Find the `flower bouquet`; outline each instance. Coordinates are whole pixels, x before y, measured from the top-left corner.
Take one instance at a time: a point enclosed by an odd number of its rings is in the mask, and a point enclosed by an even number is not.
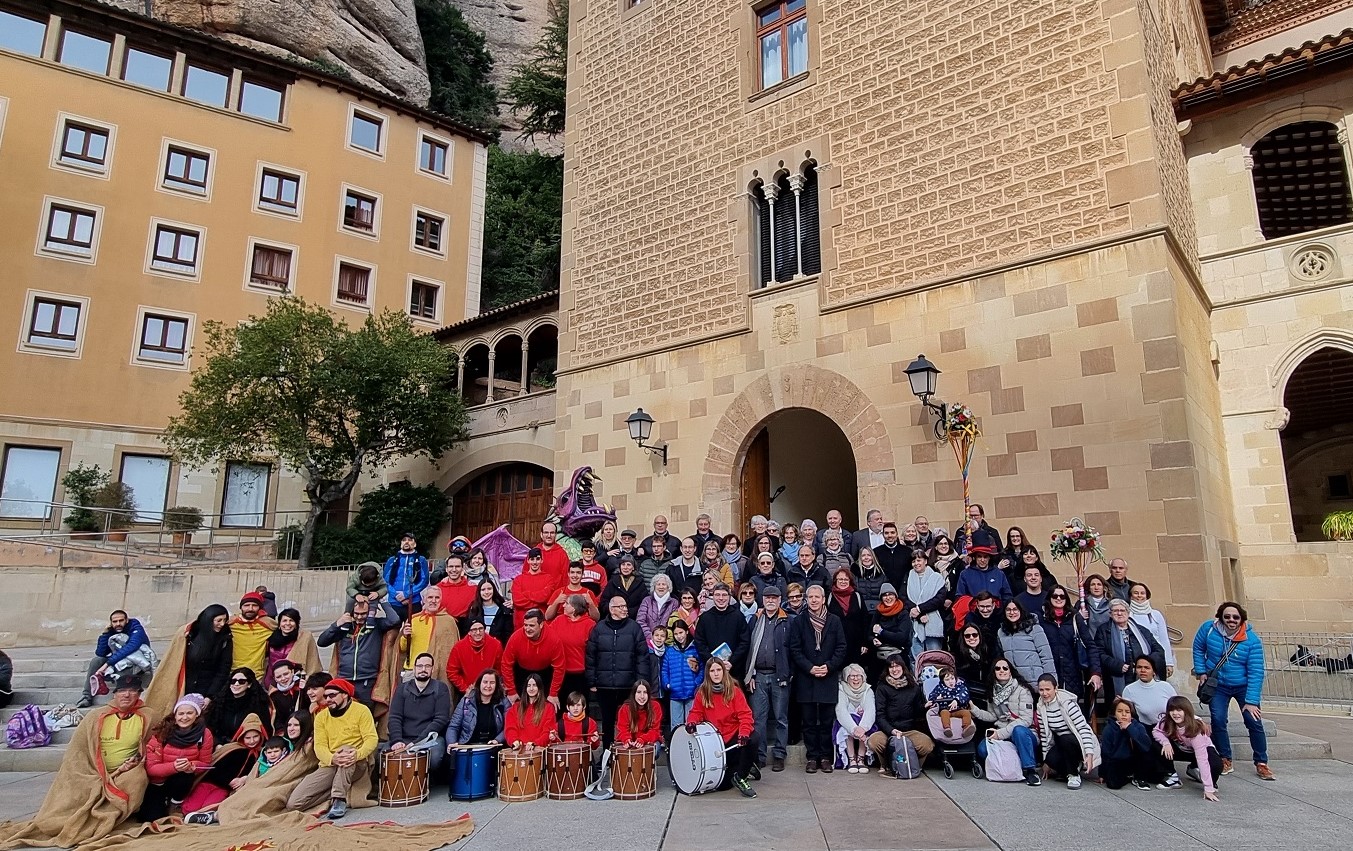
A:
[[[980,429],[977,422],[977,418],[969,407],[961,403],[955,403],[946,407],[943,428],[950,440],[966,438],[971,441],[980,435]]]
[[[1082,611],[1084,611],[1084,585],[1087,565],[1094,561],[1103,561],[1104,555],[1101,544],[1101,537],[1097,530],[1087,524],[1080,517],[1073,517],[1052,533],[1048,552],[1055,558],[1071,560],[1075,566],[1077,588],[1080,595]]]

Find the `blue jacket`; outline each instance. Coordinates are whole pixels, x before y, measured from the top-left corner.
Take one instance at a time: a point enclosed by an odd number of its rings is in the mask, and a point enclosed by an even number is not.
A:
[[[986,571],[979,570],[974,565],[963,569],[960,574],[956,591],[956,595],[960,597],[965,595],[974,596],[982,591],[987,591],[1003,602],[1009,601],[1013,595],[1008,580],[1003,571],[991,565]]]
[[[446,739],[448,743],[461,744],[468,744],[474,735],[480,706],[477,694],[471,693],[464,696],[455,709],[452,715],[446,731]],[[506,714],[510,705],[508,699],[504,698],[492,707],[494,713],[495,727],[496,731],[494,737],[499,742],[503,741]]]
[[[402,594],[406,600],[421,603],[421,592],[429,585],[430,573],[428,561],[424,556],[416,552],[408,553],[399,552],[387,559],[383,571],[383,577],[389,589],[389,601],[394,605],[397,601],[396,594]]]
[[[1260,637],[1252,629],[1250,624],[1245,623],[1237,635],[1239,644],[1220,669],[1213,675],[1218,677],[1218,685],[1231,689],[1244,689],[1243,699],[1246,704],[1260,705],[1265,671],[1264,651]],[[1210,621],[1200,626],[1193,640],[1193,671],[1195,675],[1207,674],[1219,661],[1224,654],[1229,643],[1216,621]]]
[[[141,623],[135,618],[129,618],[127,627],[125,631],[129,637],[126,643],[119,649],[110,654],[109,638],[113,633],[112,629],[106,630],[99,636],[95,655],[100,658],[105,658],[109,665],[114,665],[129,656],[143,646],[149,643],[147,635]]]
[[[1150,755],[1154,753],[1153,741],[1146,727],[1134,717],[1126,730],[1122,730],[1114,719],[1106,720],[1101,735],[1101,753],[1103,759],[1128,760],[1131,756],[1133,745],[1143,754]]]
[[[693,658],[699,663],[699,655],[692,640],[684,649],[671,644],[661,658],[661,679],[662,687],[670,699],[683,701],[693,699],[702,674],[691,670],[688,660]]]

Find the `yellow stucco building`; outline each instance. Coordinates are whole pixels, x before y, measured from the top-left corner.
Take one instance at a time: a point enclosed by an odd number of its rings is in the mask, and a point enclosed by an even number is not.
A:
[[[447,118],[375,92],[313,66],[290,62],[95,2],[4,0],[0,6],[0,251],[5,260],[0,299],[11,340],[0,347],[0,525],[27,528],[61,517],[63,472],[78,463],[97,464],[134,488],[139,521],[155,524],[167,506],[198,506],[217,529],[270,529],[285,524],[304,499],[296,476],[258,459],[243,459],[220,470],[183,470],[168,458],[157,437],[188,381],[194,340],[207,320],[234,321],[263,311],[269,297],[288,292],[322,304],[353,323],[383,308],[406,311],[428,331],[478,313],[487,138]]]

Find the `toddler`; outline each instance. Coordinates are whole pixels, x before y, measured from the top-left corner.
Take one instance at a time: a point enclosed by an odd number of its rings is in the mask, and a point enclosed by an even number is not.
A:
[[[942,727],[953,730],[953,736],[957,738],[962,735],[963,729],[972,726],[972,718],[969,691],[965,681],[957,675],[954,669],[949,667],[941,667],[938,673],[940,681],[930,693],[928,700],[928,708],[939,710]],[[958,721],[957,726],[950,727],[953,721]]]
[[[257,763],[257,774],[260,778],[269,770],[274,767],[290,754],[290,746],[285,738],[274,736],[264,743],[261,759]]]

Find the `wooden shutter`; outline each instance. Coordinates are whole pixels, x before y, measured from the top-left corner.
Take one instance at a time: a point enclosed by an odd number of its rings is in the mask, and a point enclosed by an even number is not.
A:
[[[790,188],[787,178],[781,178],[778,183],[780,189],[774,209],[775,226],[774,279],[778,281],[789,281],[795,277],[798,267],[797,258],[798,250],[795,223],[796,211],[794,194]]]
[[[800,227],[803,258],[802,271],[804,275],[818,274],[821,270],[821,252],[819,222],[818,184],[815,169],[810,166],[805,172],[805,184],[800,196]]]

